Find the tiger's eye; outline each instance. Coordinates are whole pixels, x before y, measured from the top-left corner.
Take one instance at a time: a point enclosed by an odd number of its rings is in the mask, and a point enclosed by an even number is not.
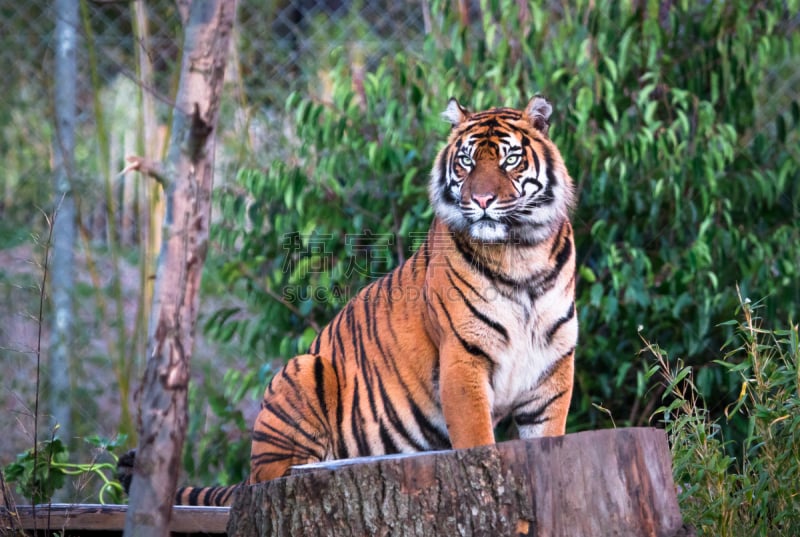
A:
[[[513,154],[508,156],[503,163],[503,167],[507,169],[512,169],[518,165],[522,160],[521,156],[517,154]]]
[[[462,167],[467,168],[471,167],[473,163],[472,159],[467,155],[465,154],[461,154],[458,159],[459,163]]]

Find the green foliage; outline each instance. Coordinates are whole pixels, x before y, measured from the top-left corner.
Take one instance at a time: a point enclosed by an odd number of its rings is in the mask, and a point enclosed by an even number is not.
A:
[[[67,449],[60,439],[56,438],[51,441],[45,441],[40,443],[36,451],[32,448],[24,453],[18,455],[16,461],[8,465],[4,472],[8,481],[17,483],[19,493],[31,499],[33,503],[46,503],[54,492],[64,486],[65,474],[56,465],[66,462],[67,456]]]
[[[113,439],[102,438],[95,435],[86,439],[87,443],[102,453],[109,453],[113,462],[68,463],[68,448],[58,437],[42,442],[17,456],[16,460],[5,467],[4,474],[9,483],[17,483],[17,492],[37,504],[49,502],[55,492],[65,486],[67,476],[98,477],[102,482],[97,496],[101,503],[122,503],[124,494],[121,486],[115,479],[107,477],[115,475],[117,458],[112,451],[124,444],[126,439],[123,435]]]
[[[675,480],[680,488],[679,500],[685,520],[696,526],[700,535],[749,536],[755,535],[794,536],[800,531],[800,496],[796,493],[800,476],[800,342],[797,325],[774,331],[764,329],[749,302],[742,303],[742,323],[729,323],[736,328],[734,346],[720,363],[726,377],[741,386],[738,398],[724,410],[729,419],[737,416],[746,421],[747,431],[736,457],[730,455],[730,441],[725,441],[723,418],[713,418],[700,393],[692,369],[680,363],[674,367],[669,365],[664,351],[646,342],[646,348],[657,360],[649,375],[660,373],[665,381],[664,405],[655,412],[663,418],[672,448]]]
[[[189,403],[191,408],[204,410],[190,412],[187,434],[188,439],[184,446],[183,461],[184,467],[195,483],[236,483],[244,480],[249,472],[250,435],[244,433],[252,428],[252,423],[248,423],[238,406],[253,386],[261,386],[265,385],[263,376],[257,381],[258,368],[244,374],[234,369],[227,370],[220,380],[218,372],[209,365],[205,369],[205,380],[201,386],[196,383],[190,384]]]
[[[578,186],[580,203],[574,216],[579,264],[578,298],[581,332],[571,429],[608,425],[608,413],[621,425],[645,423],[658,400],[646,390],[645,365],[635,359],[639,326],[697,370],[696,386],[708,400],[722,400],[739,388],[713,361],[732,330],[721,323],[736,304],[735,284],[747,295],[766,296],[765,315],[771,318],[795,317],[800,303],[800,201],[799,102],[780,80],[800,58],[800,37],[787,22],[797,3],[764,2],[757,9],[743,1],[707,5],[676,1],[667,10],[607,1],[565,6],[558,12],[534,2],[522,13],[516,1],[482,2],[480,25],[461,27],[447,2],[433,2],[434,24],[421,52],[386,58],[359,82],[343,54],[329,73],[330,94],[321,100],[292,95],[286,103],[285,121],[296,127],[286,146],[298,148],[265,170],[242,170],[234,186],[218,193],[222,220],[213,232],[220,252],[211,262],[219,286],[245,302],[218,311],[205,324],[206,332],[222,341],[238,341],[257,369],[273,357],[287,358],[305,349],[312,337],[358,288],[406,258],[431,220],[426,195],[428,171],[448,127],[438,116],[451,95],[473,109],[496,105],[524,106],[533,93],[547,94],[555,106],[552,133]]]

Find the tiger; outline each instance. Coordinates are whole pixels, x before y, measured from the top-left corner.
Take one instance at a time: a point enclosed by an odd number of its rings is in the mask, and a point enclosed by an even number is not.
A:
[[[473,113],[451,98],[442,116],[452,125],[448,139],[434,160],[428,189],[434,217],[421,247],[394,270],[367,285],[319,332],[307,353],[293,358],[269,381],[253,428],[248,485],[287,476],[293,466],[335,459],[475,447],[494,443],[497,423],[510,418],[520,439],[563,435],[572,394],[578,327],[575,300],[575,251],[570,214],[575,201],[574,186],[557,146],[548,138],[552,106],[543,96],[535,95],[523,110],[499,107]],[[229,505],[241,484],[224,487],[188,487],[178,490],[176,503],[194,505]]]

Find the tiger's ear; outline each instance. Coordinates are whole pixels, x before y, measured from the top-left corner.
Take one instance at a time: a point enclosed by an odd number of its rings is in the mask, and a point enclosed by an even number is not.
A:
[[[451,98],[448,103],[447,107],[442,114],[443,119],[449,121],[453,128],[457,126],[467,118],[471,114],[465,108],[461,106],[455,98]]]
[[[526,115],[534,128],[547,135],[548,133],[550,123],[549,121],[552,111],[552,106],[545,98],[539,95],[535,95],[528,104],[525,111]]]

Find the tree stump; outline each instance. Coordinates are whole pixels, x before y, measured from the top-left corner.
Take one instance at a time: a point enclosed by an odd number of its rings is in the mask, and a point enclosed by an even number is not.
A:
[[[513,441],[470,449],[345,460],[295,467],[291,476],[243,488],[233,504],[228,526],[229,536],[394,535],[427,536],[483,535],[554,536],[646,536],[669,537],[684,535],[671,470],[670,454],[664,432],[650,427],[582,432],[561,437]]]

